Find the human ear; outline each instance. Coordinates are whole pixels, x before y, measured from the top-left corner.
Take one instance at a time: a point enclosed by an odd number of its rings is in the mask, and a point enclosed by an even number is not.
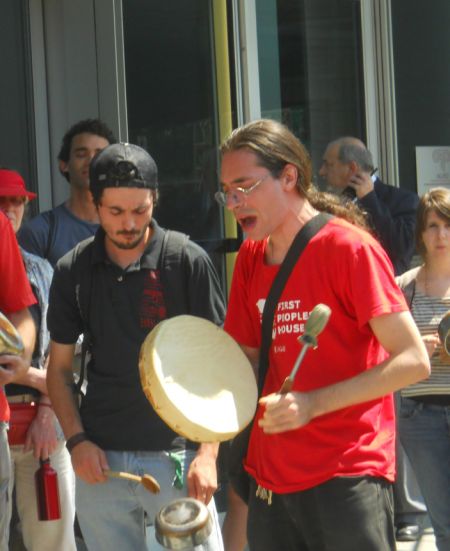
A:
[[[296,188],[299,174],[298,173],[298,169],[295,165],[291,164],[286,164],[283,170],[282,175],[282,180],[283,184],[286,189],[291,189]]]
[[[354,161],[350,161],[350,162],[348,165],[349,172],[351,176],[352,176],[357,173],[360,172],[360,166]]]

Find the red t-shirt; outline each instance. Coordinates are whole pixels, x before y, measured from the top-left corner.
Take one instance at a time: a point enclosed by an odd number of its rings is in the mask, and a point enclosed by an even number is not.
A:
[[[368,323],[371,319],[383,314],[408,310],[403,296],[395,282],[391,263],[381,246],[367,233],[335,217],[311,240],[294,269],[279,301],[275,315],[269,368],[266,378],[263,395],[278,391],[292,368],[301,348],[297,339],[304,331],[304,325],[310,311],[319,303],[327,304],[333,310],[329,322],[318,338],[319,348],[307,352],[297,375],[293,390],[306,391],[326,386],[349,378],[382,362],[387,355],[374,336]],[[380,476],[392,481],[395,474],[395,424],[392,394],[373,401],[349,407],[316,418],[302,428],[275,435],[267,435],[254,423],[245,465],[248,472],[264,487],[280,494],[304,490],[337,476]],[[225,329],[241,345],[259,348],[261,337],[261,318],[264,302],[279,267],[264,264],[264,253],[267,241],[256,242],[248,240],[243,243],[236,263],[225,325]],[[259,408],[257,414],[257,420],[263,411]]]
[[[36,300],[33,294],[29,283],[13,229],[7,217],[0,210],[0,311],[6,315],[19,311],[35,303]],[[0,421],[9,421],[9,407],[1,385],[0,387]]]

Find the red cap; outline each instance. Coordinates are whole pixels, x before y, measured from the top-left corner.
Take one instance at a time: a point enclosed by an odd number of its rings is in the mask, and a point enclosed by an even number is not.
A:
[[[0,196],[19,196],[26,197],[30,199],[36,198],[37,194],[27,190],[23,179],[20,174],[12,170],[4,169],[0,169]]]

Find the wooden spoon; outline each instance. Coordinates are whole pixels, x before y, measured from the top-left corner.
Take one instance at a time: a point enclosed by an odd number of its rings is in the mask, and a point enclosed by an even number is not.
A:
[[[112,478],[116,478],[130,480],[135,482],[140,483],[150,492],[155,494],[160,492],[160,486],[156,479],[150,475],[146,474],[142,476],[137,475],[125,472],[120,472],[109,470],[104,470],[105,475]]]

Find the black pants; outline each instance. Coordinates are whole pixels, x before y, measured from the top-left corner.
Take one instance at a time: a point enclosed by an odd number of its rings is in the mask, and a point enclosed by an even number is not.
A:
[[[256,487],[255,480],[251,481],[251,494],[249,503],[248,534],[249,547],[251,551],[391,551],[396,550],[393,520],[393,502],[391,485],[383,479],[368,477],[349,477],[333,479],[308,490],[289,494],[273,494],[271,505],[255,496]]]

